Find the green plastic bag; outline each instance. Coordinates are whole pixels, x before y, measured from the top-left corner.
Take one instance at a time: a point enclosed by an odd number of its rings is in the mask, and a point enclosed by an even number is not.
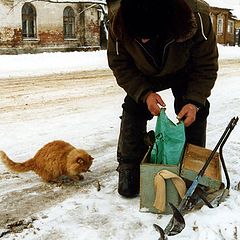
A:
[[[177,165],[180,161],[181,160],[184,149],[185,141],[185,130],[183,121],[180,121],[180,123],[176,124],[171,121],[167,116],[165,112],[165,109],[161,109],[160,115],[158,117],[155,129],[155,142],[153,146],[153,148],[151,152],[151,161],[152,163],[163,164],[170,164]]]

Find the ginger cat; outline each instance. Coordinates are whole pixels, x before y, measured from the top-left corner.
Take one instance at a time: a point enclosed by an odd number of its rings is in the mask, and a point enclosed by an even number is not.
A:
[[[22,163],[18,163],[14,162],[7,156],[5,152],[0,151],[0,157],[6,166],[11,170],[17,172],[22,172],[33,171],[41,177],[44,181],[49,182],[57,182],[61,176],[67,176],[73,180],[79,180],[84,178],[80,173],[87,172],[92,164],[93,157],[92,157],[85,151],[81,149],[78,149],[66,142],[60,140],[56,140],[45,145],[36,153],[34,157]]]

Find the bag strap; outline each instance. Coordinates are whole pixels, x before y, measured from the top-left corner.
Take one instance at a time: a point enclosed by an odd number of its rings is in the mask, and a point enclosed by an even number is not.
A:
[[[186,192],[186,185],[183,179],[179,176],[178,175],[167,170],[162,170],[158,172],[154,178],[154,186],[156,194],[155,196],[155,200],[153,206],[161,212],[165,212],[166,204],[166,182],[164,182],[168,179],[171,179],[180,197],[183,198]]]

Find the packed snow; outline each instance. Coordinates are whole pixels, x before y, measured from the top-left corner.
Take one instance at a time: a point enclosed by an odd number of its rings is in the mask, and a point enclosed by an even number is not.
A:
[[[140,198],[126,199],[117,194],[117,172],[114,171],[100,181],[101,187],[100,191],[92,184],[83,191],[77,191],[74,195],[59,203],[38,213],[32,227],[27,228],[19,233],[4,234],[1,239],[50,240],[87,240],[91,239],[102,240],[158,240],[159,234],[153,229],[153,222],[165,227],[171,216],[139,212],[139,205]],[[46,140],[61,138],[67,140],[76,145],[81,133],[81,146],[91,149],[97,148],[108,149],[104,144],[111,138],[113,147],[105,151],[104,156],[96,158],[92,168],[94,173],[95,165],[102,166],[102,170],[117,159],[115,155],[121,109],[121,102],[124,95],[123,91],[108,98],[108,102],[101,103],[95,99],[93,93],[100,91],[101,86],[97,83],[89,90],[80,89],[88,100],[89,108],[83,107],[83,112],[81,113],[73,108],[74,115],[63,114],[53,119],[46,114],[42,116],[35,113],[31,120],[26,122],[23,116],[21,121],[14,122],[14,115],[8,125],[4,124],[4,112],[0,116],[1,120],[0,131],[0,149],[6,150],[12,158],[19,161],[25,157],[31,157],[38,145]],[[180,234],[168,239],[189,240],[215,240],[219,239],[236,240],[240,239],[240,193],[236,186],[240,180],[239,174],[240,170],[240,141],[239,136],[240,122],[233,131],[224,148],[224,156],[231,180],[230,196],[217,208],[211,209],[205,206],[198,210],[185,215],[186,227]],[[27,77],[85,71],[90,71],[108,69],[106,51],[90,52],[52,53],[17,55],[0,55],[0,83],[14,77],[22,77],[23,82]],[[220,67],[218,79],[210,97],[211,107],[211,112],[209,117],[207,135],[207,147],[212,150],[231,118],[240,115],[240,99],[239,95],[240,89],[240,47],[227,47],[219,45],[220,61],[228,64]],[[169,115],[174,115],[172,108],[172,96],[168,90],[161,93],[166,102]],[[7,170],[0,161],[0,173]],[[153,119],[149,124],[149,128],[154,128],[155,123]],[[61,193],[61,188],[55,187],[53,191]],[[27,186],[18,185],[19,191]],[[21,174],[26,178],[35,175]],[[41,178],[36,178],[35,182],[41,182]],[[119,88],[116,84],[111,88]],[[38,97],[30,94],[30,98]],[[19,112],[17,118],[22,117]],[[1,102],[6,101],[0,97]],[[3,196],[0,200],[5,201]],[[55,93],[51,92],[53,98]],[[36,201],[31,204],[38,204]],[[35,192],[36,197],[39,192]]]
[[[28,54],[16,55],[4,55],[0,56],[1,63],[0,68],[0,78],[14,77],[25,76],[37,76],[46,74],[59,73],[67,73],[77,71],[87,71],[99,69],[107,69],[108,67],[106,55],[106,51],[99,51],[97,52],[78,52],[60,53],[62,52],[54,53]],[[226,47],[219,44],[219,50],[220,59],[239,59],[239,47]]]

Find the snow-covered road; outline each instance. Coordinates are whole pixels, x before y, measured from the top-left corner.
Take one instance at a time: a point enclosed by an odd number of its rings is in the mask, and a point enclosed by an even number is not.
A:
[[[46,76],[0,79],[0,149],[6,151],[11,158],[17,161],[23,161],[32,157],[38,149],[48,142],[57,139],[65,140],[76,146],[87,149],[95,158],[91,173],[87,173],[84,181],[76,184],[64,185],[60,187],[43,183],[40,178],[31,172],[22,174],[11,173],[0,163],[0,239],[55,240],[90,240],[136,240],[157,240],[157,234],[151,225],[155,222],[164,226],[168,222],[169,216],[158,217],[157,215],[139,212],[139,198],[128,200],[122,198],[117,194],[116,152],[117,139],[120,120],[122,99],[125,94],[116,84],[115,80],[110,70],[98,70],[63,74],[58,74]],[[220,239],[236,240],[240,238],[240,193],[234,189],[240,180],[239,176],[240,164],[239,158],[240,154],[239,126],[237,126],[226,145],[225,156],[232,182],[230,198],[217,209],[210,210],[205,207],[197,212],[190,213],[186,216],[187,226],[183,233],[171,239],[211,240]],[[240,59],[221,61],[218,80],[210,98],[212,107],[208,127],[208,148],[214,147],[225,128],[230,118],[240,114]],[[167,105],[170,116],[174,114],[172,110],[172,97],[168,90],[161,93]],[[149,128],[154,128],[155,124],[154,120],[149,123]],[[97,183],[100,183],[101,190],[97,191]]]

